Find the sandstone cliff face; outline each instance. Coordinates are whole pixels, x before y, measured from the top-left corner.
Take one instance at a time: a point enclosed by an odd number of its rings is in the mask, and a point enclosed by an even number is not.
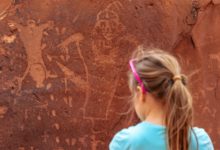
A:
[[[0,135],[0,150],[52,150],[85,149],[100,150],[107,149],[109,141],[117,131],[138,121],[133,112],[129,112],[128,92],[126,73],[128,69],[128,61],[131,53],[140,44],[150,47],[158,47],[171,52],[177,56],[182,63],[183,69],[190,78],[190,84],[194,96],[195,116],[195,124],[205,128],[210,135],[215,145],[215,149],[220,149],[220,121],[217,116],[220,112],[219,78],[220,74],[220,32],[219,28],[220,20],[220,0],[183,1],[167,0],[125,0],[96,0],[75,1],[63,0],[1,0],[0,5]]]

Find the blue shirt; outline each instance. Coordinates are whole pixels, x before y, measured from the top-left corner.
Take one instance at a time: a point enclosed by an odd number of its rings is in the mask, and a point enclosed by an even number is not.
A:
[[[122,130],[117,133],[112,140],[109,146],[109,150],[167,150],[166,145],[166,128],[165,126],[153,124],[145,121],[140,123],[135,126],[132,126],[128,128]],[[193,128],[198,140],[198,150],[214,150],[213,145],[210,138],[204,129],[195,127]],[[191,130],[191,137],[190,150],[197,150],[197,145],[196,138]]]

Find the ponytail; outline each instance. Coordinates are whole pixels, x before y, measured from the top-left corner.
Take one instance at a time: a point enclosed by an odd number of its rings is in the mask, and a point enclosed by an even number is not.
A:
[[[172,84],[171,87],[167,93],[166,108],[166,120],[165,120],[167,128],[168,149],[171,150],[188,150],[189,145],[189,141],[188,138],[190,133],[189,130],[191,128],[192,116],[192,97],[186,86],[186,81],[185,77],[181,74],[180,79],[176,80],[172,80]]]

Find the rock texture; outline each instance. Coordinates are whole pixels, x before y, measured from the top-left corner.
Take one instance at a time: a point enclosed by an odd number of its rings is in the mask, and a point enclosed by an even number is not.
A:
[[[192,92],[194,97],[195,115],[195,124],[205,128],[210,135],[215,145],[215,149],[220,149],[220,129],[220,121],[217,116],[220,112],[220,97],[219,93],[220,61],[220,32],[219,28],[220,18],[220,5],[218,0],[183,1],[167,0],[125,0],[95,0],[76,1],[62,0],[1,0],[0,5],[0,150],[7,150],[88,150],[99,150],[108,149],[109,142],[114,134],[121,129],[137,122],[135,114],[130,109],[126,74],[128,69],[128,61],[131,53],[138,45],[143,44],[148,47],[158,47],[171,52],[179,58],[185,72],[189,75]]]

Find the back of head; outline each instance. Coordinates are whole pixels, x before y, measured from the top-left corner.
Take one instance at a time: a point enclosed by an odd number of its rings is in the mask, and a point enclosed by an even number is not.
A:
[[[179,64],[176,58],[170,54],[162,50],[154,49],[155,50],[143,51],[138,50],[134,52],[132,58],[135,60],[134,63],[137,73],[143,82],[144,88],[154,96],[155,96],[157,100],[161,101],[164,105],[166,110],[165,119],[167,134],[167,145],[169,150],[188,150],[189,144],[188,138],[189,136],[189,131],[192,125],[192,98],[187,86],[186,76],[181,73],[181,69]],[[131,72],[129,75],[129,87],[133,94],[135,93],[138,83],[135,79]]]

